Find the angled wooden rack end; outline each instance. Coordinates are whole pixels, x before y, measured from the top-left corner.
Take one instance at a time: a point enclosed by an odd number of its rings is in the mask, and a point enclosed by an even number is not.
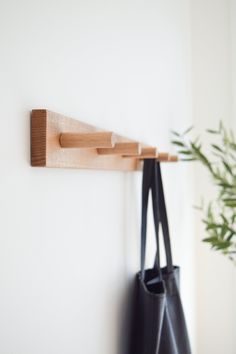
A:
[[[41,167],[68,168],[95,169],[129,171],[133,171],[142,169],[142,160],[148,158],[156,158],[162,161],[167,161],[174,162],[178,160],[177,156],[172,156],[167,153],[158,153],[157,149],[119,135],[113,133],[67,117],[44,109],[32,110],[31,117],[31,165]]]

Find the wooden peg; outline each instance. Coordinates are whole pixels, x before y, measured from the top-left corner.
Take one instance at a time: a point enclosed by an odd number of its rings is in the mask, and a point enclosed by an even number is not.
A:
[[[126,157],[131,157],[136,158],[141,160],[146,159],[152,159],[157,157],[157,149],[154,147],[142,147],[141,150],[140,154],[136,156],[129,155],[127,156],[123,156]]]
[[[101,148],[97,149],[97,153],[100,155],[120,155],[124,156],[129,155],[139,155],[141,150],[140,145],[139,143],[133,142],[119,142],[118,144],[117,142],[113,148]]]
[[[104,131],[99,127],[93,126],[88,124],[45,109],[32,110],[31,119],[31,166],[44,167],[71,168],[130,171],[142,171],[143,159],[155,159],[161,161],[178,161],[178,157],[165,153],[158,153],[156,148],[143,143],[139,143],[126,137]]]
[[[142,159],[149,159],[153,158],[152,159],[157,157],[157,149],[154,147],[144,147],[141,149],[141,153],[139,157]]]
[[[142,160],[145,159],[154,159],[158,156],[157,151],[158,150],[154,147],[150,147],[144,146],[146,147],[142,147],[141,150],[140,154],[135,156],[133,155],[129,155],[123,156],[124,158],[128,157],[129,158],[133,158],[131,157]]]
[[[60,136],[60,143],[61,147],[66,148],[110,148],[114,147],[115,141],[115,137],[113,133],[111,132],[93,132],[89,133],[62,133]]]
[[[170,155],[168,161],[173,162],[178,162],[179,160],[178,156],[176,155]]]
[[[169,154],[164,152],[160,152],[159,154],[158,152],[157,159],[159,161],[164,162],[169,161]]]

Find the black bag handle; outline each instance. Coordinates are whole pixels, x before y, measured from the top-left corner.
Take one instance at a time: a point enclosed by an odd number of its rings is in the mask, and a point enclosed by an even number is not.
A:
[[[153,201],[156,197],[157,195],[158,200],[157,204],[158,204],[159,219],[162,226],[162,228],[164,243],[166,257],[167,267],[167,271],[172,273],[173,269],[173,265],[171,247],[168,220],[165,201],[164,190],[162,180],[161,169],[160,164],[159,162],[155,162],[154,172],[152,181],[153,185],[152,192],[153,190]],[[157,250],[154,267],[155,269],[159,269],[160,267],[160,262],[159,241],[159,237],[157,240],[158,243]]]
[[[141,277],[143,281],[145,278],[145,261],[146,249],[147,219],[148,201],[150,188],[152,191],[153,209],[153,213],[155,230],[157,250],[156,255],[159,255],[159,223],[160,221],[158,207],[158,200],[157,189],[154,188],[153,182],[154,178],[153,174],[155,169],[156,169],[155,164],[155,159],[145,159],[144,162],[143,170],[142,193],[142,213],[141,236]],[[161,277],[160,267],[157,266],[157,271]],[[160,257],[155,257],[158,259]]]
[[[154,160],[154,163],[152,177],[152,184],[151,188],[152,194],[152,198],[153,214],[154,222],[156,237],[156,255],[154,264],[154,268],[161,273],[160,268],[160,260],[159,253],[160,255],[159,236],[159,227],[161,219],[160,215],[159,200],[159,194],[157,180],[157,167]]]

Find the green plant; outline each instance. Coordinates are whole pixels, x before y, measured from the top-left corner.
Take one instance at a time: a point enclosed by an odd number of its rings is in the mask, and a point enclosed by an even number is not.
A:
[[[202,240],[211,245],[212,249],[222,253],[228,257],[232,261],[236,264],[236,142],[232,131],[225,128],[221,121],[218,130],[207,129],[207,133],[212,135],[214,141],[210,146],[210,151],[208,152],[203,148],[199,138],[192,140],[187,137],[192,129],[192,127],[181,134],[173,132],[174,138],[172,142],[177,148],[179,154],[182,161],[198,161],[206,168],[210,175],[213,183],[216,187],[217,193],[216,198],[208,203],[207,207],[201,206],[200,208],[204,214],[203,220],[205,227],[206,237]]]

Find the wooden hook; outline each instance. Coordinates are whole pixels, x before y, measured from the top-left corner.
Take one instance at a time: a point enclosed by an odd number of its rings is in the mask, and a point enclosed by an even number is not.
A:
[[[111,132],[92,132],[90,133],[62,133],[60,136],[60,143],[61,147],[66,148],[110,148],[114,147],[115,143],[115,135]]]
[[[144,147],[141,149],[141,153],[139,157],[141,159],[152,159],[157,157],[157,149],[154,147]]]
[[[179,160],[178,156],[176,155],[170,155],[168,161],[173,162],[178,162]]]
[[[130,154],[122,157],[126,158],[124,157],[133,158],[131,157],[142,160],[145,159],[154,159],[158,156],[157,152],[157,148],[153,147],[144,146],[146,147],[141,147],[141,153],[135,156]]]
[[[169,154],[165,152],[160,152],[159,154],[158,152],[157,159],[158,161],[163,162],[169,161]]]
[[[100,155],[123,155],[121,156],[133,155],[135,156],[140,154],[141,148],[139,143],[133,142],[119,142],[118,144],[117,142],[113,148],[101,148],[97,149],[97,153]]]
[[[120,135],[105,131],[99,127],[93,126],[88,124],[45,109],[32,110],[31,117],[31,166],[44,167],[71,168],[112,170],[127,171],[142,171],[143,159],[156,159],[160,161],[178,161],[178,157],[164,153],[158,153],[156,148]]]

